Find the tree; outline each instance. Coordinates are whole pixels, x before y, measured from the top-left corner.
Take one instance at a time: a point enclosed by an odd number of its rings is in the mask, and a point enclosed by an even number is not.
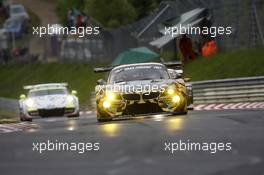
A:
[[[162,0],[129,0],[132,5],[133,5],[137,12],[137,19],[139,19],[146,16],[156,8],[157,8],[157,7],[161,1]]]
[[[65,24],[67,20],[67,13],[69,9],[74,8],[80,11],[84,11],[85,13],[99,22],[105,27],[113,28],[129,24],[141,18],[146,16],[158,6],[161,0],[57,0],[57,11],[61,21]]]
[[[86,13],[90,16],[94,18],[106,27],[108,27],[112,28],[117,27],[128,24],[132,22],[137,18],[137,14],[135,9],[131,3],[127,0],[88,0],[90,1],[86,1],[85,10]]]

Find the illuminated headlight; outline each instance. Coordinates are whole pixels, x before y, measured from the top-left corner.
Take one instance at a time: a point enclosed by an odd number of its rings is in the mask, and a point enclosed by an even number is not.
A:
[[[176,95],[172,97],[172,101],[175,103],[179,103],[181,99],[179,95]]]
[[[104,109],[105,108],[109,108],[111,105],[112,104],[108,101],[104,101],[103,104]]]
[[[166,94],[167,94],[171,96],[175,94],[176,90],[176,89],[175,85],[170,85],[166,90]]]
[[[67,98],[67,102],[72,103],[74,101],[74,97],[72,96],[68,96]]]
[[[175,92],[175,90],[171,88],[170,87],[167,91],[167,92],[169,95],[173,95]]]
[[[32,99],[27,99],[25,102],[27,107],[33,107],[34,105],[34,100]]]
[[[106,96],[107,100],[111,101],[116,99],[117,98],[117,94],[112,92],[109,92],[109,94],[108,92]]]

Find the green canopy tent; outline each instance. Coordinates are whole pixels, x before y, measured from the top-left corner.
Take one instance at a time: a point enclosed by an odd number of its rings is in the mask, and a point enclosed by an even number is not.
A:
[[[140,47],[138,48],[133,48],[123,52],[120,54],[118,56],[112,63],[111,65],[114,66],[125,64],[141,63],[146,62],[160,62],[160,55],[156,53],[145,47]]]

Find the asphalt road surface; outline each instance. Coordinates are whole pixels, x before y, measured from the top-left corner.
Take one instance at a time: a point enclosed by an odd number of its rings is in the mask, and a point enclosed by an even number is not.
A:
[[[170,174],[191,175],[264,175],[264,110],[226,110],[224,111],[190,111],[188,115],[184,116],[162,116],[140,117],[130,120],[123,120],[106,123],[97,123],[94,114],[83,116],[77,119],[57,118],[51,118],[37,119],[32,122],[38,127],[22,132],[5,133],[0,135],[0,175],[61,175],[97,174],[100,175],[127,175],[134,174],[147,175],[147,174],[156,175]],[[33,152],[33,143],[47,143],[48,140],[54,142],[80,143],[84,142],[89,143],[99,143],[99,151],[94,150],[79,154],[78,151],[45,151],[40,154],[36,149]],[[225,143],[229,142],[233,145],[231,151],[218,151],[214,154],[209,151],[183,151],[177,150],[172,152],[165,148],[165,143],[178,143],[181,141],[186,142],[219,143],[221,142]],[[98,149],[93,144],[92,149]]]

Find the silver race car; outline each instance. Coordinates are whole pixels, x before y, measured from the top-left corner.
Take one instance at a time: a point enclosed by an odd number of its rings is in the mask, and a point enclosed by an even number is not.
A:
[[[67,83],[52,83],[48,84],[42,84],[27,86],[24,87],[25,90],[29,90],[27,95],[22,94],[19,101],[20,117],[21,121],[32,121],[33,118],[38,116],[42,117],[55,116],[79,117],[79,101],[76,95],[78,93],[73,90],[70,94],[67,87]]]

